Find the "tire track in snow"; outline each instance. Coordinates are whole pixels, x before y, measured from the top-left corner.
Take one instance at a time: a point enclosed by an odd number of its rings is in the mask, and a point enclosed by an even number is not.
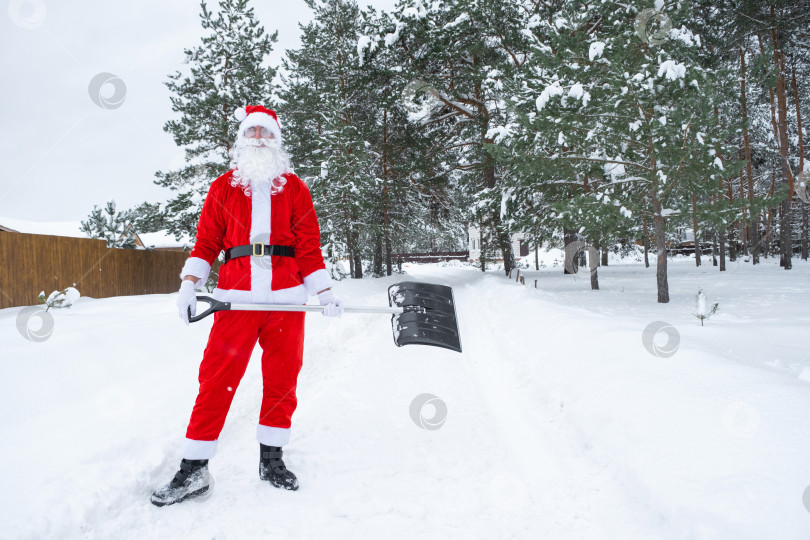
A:
[[[477,278],[470,280],[467,275],[454,289],[465,353],[481,393],[498,424],[497,428],[521,471],[527,494],[548,531],[548,538],[607,538],[612,528],[616,534],[625,535],[633,531],[653,539],[658,534],[640,528],[628,496],[610,475],[610,463],[600,464],[586,454],[588,447],[579,430],[566,419],[559,404],[562,397],[551,382],[544,388],[532,388],[529,381],[520,378],[512,371],[516,362],[539,361],[543,358],[529,358],[526,328],[536,327],[539,333],[535,338],[574,343],[581,338],[577,328],[567,328],[559,324],[548,324],[541,315],[533,326],[512,316],[513,308],[520,303],[537,302],[534,308],[547,307],[552,312],[555,306],[529,295],[527,290],[492,274],[478,273]]]
[[[460,321],[465,353],[468,357],[470,370],[477,383],[479,392],[497,425],[492,427],[500,433],[499,439],[507,443],[509,453],[520,469],[521,477],[518,481],[518,490],[524,490],[536,512],[539,508],[538,523],[549,530],[543,531],[550,537],[564,538],[570,527],[564,527],[563,522],[575,521],[573,516],[563,516],[573,505],[561,508],[560,499],[571,500],[564,482],[565,475],[559,471],[560,459],[542,436],[544,430],[527,412],[527,408],[514,394],[515,385],[498,365],[520,356],[509,343],[509,333],[504,333],[501,325],[498,321],[502,315],[497,307],[480,299],[481,281],[477,281],[454,289]]]

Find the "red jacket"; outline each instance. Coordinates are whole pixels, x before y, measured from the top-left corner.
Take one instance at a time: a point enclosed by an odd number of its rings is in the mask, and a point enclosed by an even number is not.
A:
[[[261,242],[265,244],[293,246],[296,257],[276,256],[255,257],[250,256],[233,259],[220,266],[218,284],[212,296],[219,300],[241,303],[306,303],[307,297],[331,286],[331,278],[326,270],[320,247],[320,230],[309,190],[305,183],[292,172],[283,173],[286,183],[281,191],[271,196],[269,183],[251,183],[251,195],[247,197],[241,186],[231,186],[232,170],[213,181],[205,200],[196,233],[196,243],[180,275],[192,275],[201,278],[195,285],[202,286],[207,279],[211,265],[221,251],[230,247]]]

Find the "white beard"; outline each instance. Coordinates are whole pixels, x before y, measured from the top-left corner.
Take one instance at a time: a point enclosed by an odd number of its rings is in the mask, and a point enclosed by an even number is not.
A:
[[[271,194],[282,191],[286,181],[281,175],[289,170],[290,162],[290,156],[281,146],[276,139],[250,139],[239,137],[231,151],[232,162],[230,167],[234,169],[232,185],[239,185],[244,189],[246,194],[250,195],[250,183],[261,183],[272,182]]]

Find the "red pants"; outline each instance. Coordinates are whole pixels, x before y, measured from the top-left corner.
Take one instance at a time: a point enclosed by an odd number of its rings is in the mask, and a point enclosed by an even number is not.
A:
[[[257,339],[262,349],[263,395],[257,437],[264,444],[279,446],[288,441],[292,415],[297,405],[296,389],[298,375],[302,366],[304,334],[304,312],[240,311],[223,311],[214,313],[214,322],[199,370],[199,393],[194,406],[186,435],[187,441],[185,457],[194,456],[208,457],[212,456],[235,392],[244,374]]]

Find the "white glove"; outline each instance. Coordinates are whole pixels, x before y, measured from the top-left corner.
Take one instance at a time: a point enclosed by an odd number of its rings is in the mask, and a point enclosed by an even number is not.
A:
[[[179,311],[179,315],[182,321],[189,326],[188,310],[190,307],[191,314],[196,316],[196,308],[197,302],[196,293],[193,282],[189,280],[184,280],[181,285],[177,300],[177,306]]]
[[[318,294],[318,298],[321,305],[325,307],[322,313],[324,316],[333,317],[341,317],[344,311],[343,303],[340,299],[336,298],[334,294],[331,290],[327,290]]]

